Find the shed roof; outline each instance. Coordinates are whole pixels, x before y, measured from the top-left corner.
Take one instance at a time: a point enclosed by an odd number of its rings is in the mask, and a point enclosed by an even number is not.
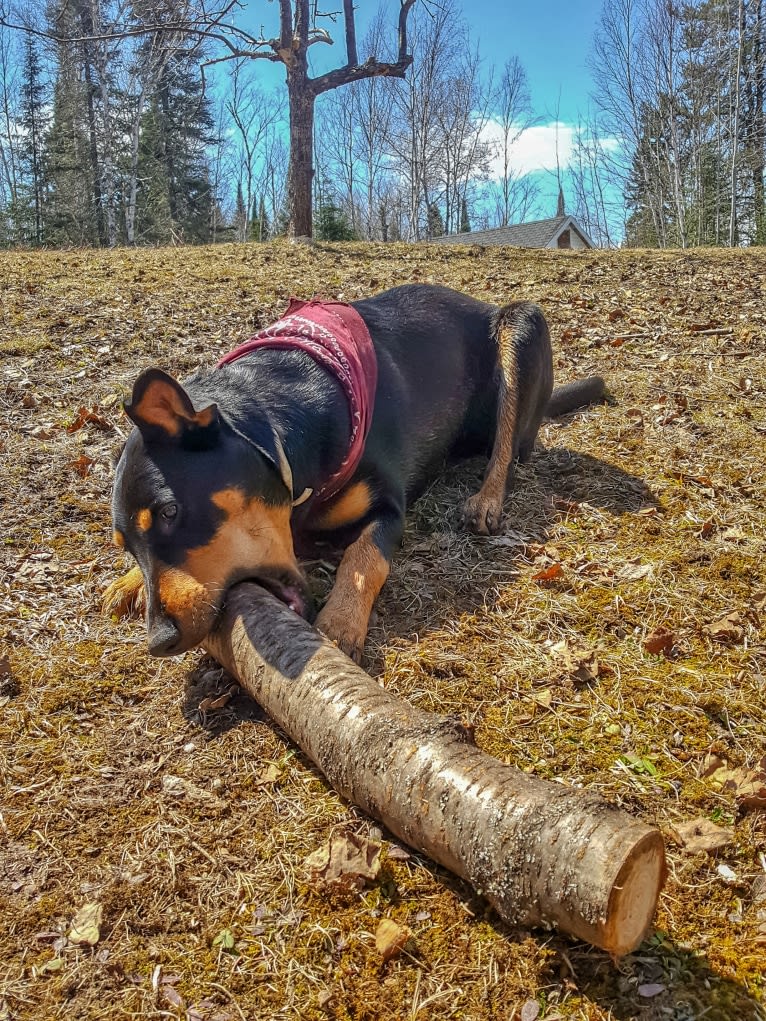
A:
[[[588,246],[593,247],[593,243],[570,214],[551,218],[490,229],[436,237],[431,240],[438,243],[498,246],[503,245],[530,248],[545,248],[567,226],[573,227]]]

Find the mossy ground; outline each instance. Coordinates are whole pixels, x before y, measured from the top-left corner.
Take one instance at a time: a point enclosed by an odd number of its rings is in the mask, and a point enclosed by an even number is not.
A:
[[[739,812],[735,796],[702,775],[710,752],[733,767],[753,767],[766,753],[763,616],[766,612],[764,462],[766,363],[766,257],[756,253],[568,253],[362,245],[297,248],[276,244],[140,251],[3,254],[0,264],[0,458],[3,500],[0,693],[0,1020],[53,1018],[440,1019],[511,1021],[534,999],[541,1019],[733,1021],[763,1017],[766,952],[766,812]],[[557,935],[508,931],[467,887],[417,856],[387,859],[380,882],[358,897],[329,899],[308,887],[303,862],[340,822],[365,832],[372,824],[340,800],[258,709],[239,697],[210,715],[198,712],[201,691],[220,683],[220,673],[195,653],[173,662],[148,659],[140,622],[115,623],[99,615],[99,594],[126,562],[110,546],[109,497],[112,451],[127,427],[118,408],[139,369],[155,363],[182,376],[244,339],[281,312],[291,294],[355,298],[407,281],[437,281],[496,302],[522,297],[540,301],[551,322],[560,381],[597,371],[606,377],[615,402],[544,426],[539,450],[509,496],[503,537],[468,537],[458,529],[458,507],[482,476],[480,461],[449,468],[415,507],[371,631],[368,668],[401,698],[472,721],[481,747],[525,770],[590,788],[664,830],[701,816],[733,828],[733,842],[717,856],[684,854],[669,838],[669,875],[652,937],[617,965],[601,953]],[[65,944],[76,909],[89,900],[103,906],[102,937],[93,949]],[[381,916],[394,918],[414,933],[406,953],[383,965],[373,937]],[[673,636],[667,655],[647,652],[646,638],[662,628]],[[724,642],[709,628],[733,612],[738,623]],[[316,585],[327,588],[328,568],[316,564]],[[96,415],[77,429],[82,407]]]

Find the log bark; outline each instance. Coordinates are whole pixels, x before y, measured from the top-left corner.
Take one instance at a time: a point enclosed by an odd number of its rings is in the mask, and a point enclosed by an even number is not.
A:
[[[204,645],[320,769],[337,792],[383,824],[399,838],[463,878],[490,901],[502,919],[511,925],[555,927],[620,957],[640,944],[651,923],[666,870],[662,834],[590,793],[535,778],[502,763],[476,748],[467,729],[455,719],[425,712],[393,696],[294,613],[259,586],[245,582],[232,589],[218,628],[210,634]]]

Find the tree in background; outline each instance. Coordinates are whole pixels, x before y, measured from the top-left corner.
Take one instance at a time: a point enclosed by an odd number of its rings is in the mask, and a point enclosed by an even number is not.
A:
[[[445,228],[444,219],[438,205],[434,201],[428,205],[427,218],[426,238],[429,239],[445,235]]]
[[[471,231],[471,228],[468,210],[468,205],[465,196],[461,201],[461,212],[459,229],[459,233],[467,233]]]
[[[380,61],[373,55],[361,64],[358,58],[353,0],[343,0],[342,11],[344,24],[346,51],[346,65],[312,78],[308,70],[308,51],[312,45],[333,42],[327,30],[319,26],[318,18],[337,16],[319,14],[316,3],[312,6],[308,0],[279,0],[280,21],[278,38],[257,40],[248,56],[284,63],[288,96],[290,149],[287,190],[290,215],[290,234],[294,239],[310,238],[312,231],[312,194],[314,174],[314,112],[317,97],[331,90],[371,77],[403,77],[412,60],[407,47],[407,19],[416,0],[400,0],[397,59],[393,61]]]
[[[678,7],[659,0],[606,0],[597,37],[593,67],[601,132],[623,140],[620,155],[611,160],[612,179],[621,185],[628,207],[627,242],[686,247],[691,245],[761,243],[764,237],[764,170],[766,151],[764,132],[764,71],[765,33],[763,0],[703,0]]]
[[[344,210],[337,203],[332,191],[326,191],[318,204],[314,227],[314,232],[317,239],[323,241],[350,241],[358,239],[352,225]]]
[[[496,154],[500,165],[500,172],[497,182],[497,212],[501,227],[524,220],[536,196],[537,189],[529,179],[519,174],[513,168],[513,149],[524,131],[532,126],[534,122],[526,72],[518,58],[514,56],[505,62],[493,95],[493,121],[499,132]]]
[[[21,101],[19,122],[21,127],[20,167],[23,192],[17,198],[16,223],[24,239],[34,244],[40,244],[44,237],[44,208],[45,202],[44,149],[43,142],[47,119],[46,112],[46,89],[42,77],[42,69],[37,48],[32,36],[28,35],[25,40],[23,73],[21,81]]]
[[[259,199],[257,210],[254,206],[251,224],[251,239],[259,242],[263,242],[269,239],[271,232],[270,224],[263,195]]]
[[[91,171],[84,85],[68,51],[62,48],[57,51],[57,72],[53,88],[53,106],[52,121],[47,140],[48,199],[46,237],[51,244],[99,244]]]

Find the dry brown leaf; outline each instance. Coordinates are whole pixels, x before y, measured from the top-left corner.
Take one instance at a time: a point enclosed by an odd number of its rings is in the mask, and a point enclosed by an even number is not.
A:
[[[713,853],[733,843],[734,839],[734,833],[732,829],[721,827],[703,816],[674,826],[671,832],[685,852],[689,854],[695,854],[703,851]]]
[[[72,468],[77,474],[84,478],[89,475],[96,460],[85,455],[82,455],[75,460],[69,462],[68,467]]]
[[[760,760],[755,768],[746,768],[735,770],[724,785],[724,790],[733,789],[735,794],[735,801],[738,808],[743,811],[755,809],[766,809],[766,756]]]
[[[544,584],[552,581],[560,577],[564,574],[563,568],[560,563],[555,563],[540,571],[532,576],[532,580]]]
[[[675,636],[673,632],[665,629],[657,629],[649,634],[644,640],[642,644],[645,651],[652,655],[668,654],[673,649],[675,642]]]
[[[305,860],[310,876],[310,881],[320,886],[329,886],[348,891],[361,890],[366,883],[374,880],[378,875],[380,868],[381,843],[348,831],[339,831],[332,834],[326,844],[309,855]]]
[[[205,712],[211,710],[216,710],[226,706],[239,689],[234,686],[230,690],[219,696],[209,696],[203,699],[199,704],[198,708],[200,712]]]
[[[67,937],[70,943],[77,945],[87,945],[94,946],[100,940],[100,928],[102,920],[103,908],[101,904],[96,902],[86,902],[79,908],[74,917]]]
[[[698,533],[699,537],[705,539],[709,538],[713,534],[717,527],[717,524],[714,518],[709,518],[703,522]]]
[[[82,428],[87,424],[92,424],[102,431],[110,431],[113,427],[111,423],[94,409],[89,409],[85,407],[81,407],[78,411],[75,419],[66,429],[67,433],[72,433]]]
[[[629,581],[634,581],[641,580],[650,576],[653,572],[653,568],[651,564],[632,563],[628,563],[616,569],[615,574],[620,580]]]
[[[387,855],[390,860],[399,861],[407,861],[411,859],[411,855],[409,851],[397,844],[391,844],[388,850]]]
[[[180,994],[175,990],[174,986],[165,980],[160,983],[159,991],[160,995],[167,1005],[174,1008],[183,1009],[185,1005],[184,1001]]]
[[[562,640],[552,645],[549,651],[554,661],[554,666],[560,678],[567,678],[576,683],[586,684],[595,681],[602,671],[596,650],[571,647],[568,642]]]
[[[738,644],[744,640],[745,631],[740,613],[733,611],[714,623],[704,626],[703,630],[715,641],[725,644]]]
[[[714,752],[708,752],[701,761],[698,773],[699,779],[706,779],[714,775],[720,769],[726,765],[726,761]]]
[[[264,785],[274,783],[280,779],[282,771],[276,763],[270,763],[257,775],[255,782],[259,785]]]
[[[391,919],[383,918],[376,929],[375,940],[376,948],[385,963],[400,954],[406,945],[410,935],[408,929],[399,925]]]
[[[671,477],[676,479],[685,485],[690,484],[706,489],[714,490],[714,485],[712,480],[709,476],[703,475],[694,475],[682,472],[671,473]]]

